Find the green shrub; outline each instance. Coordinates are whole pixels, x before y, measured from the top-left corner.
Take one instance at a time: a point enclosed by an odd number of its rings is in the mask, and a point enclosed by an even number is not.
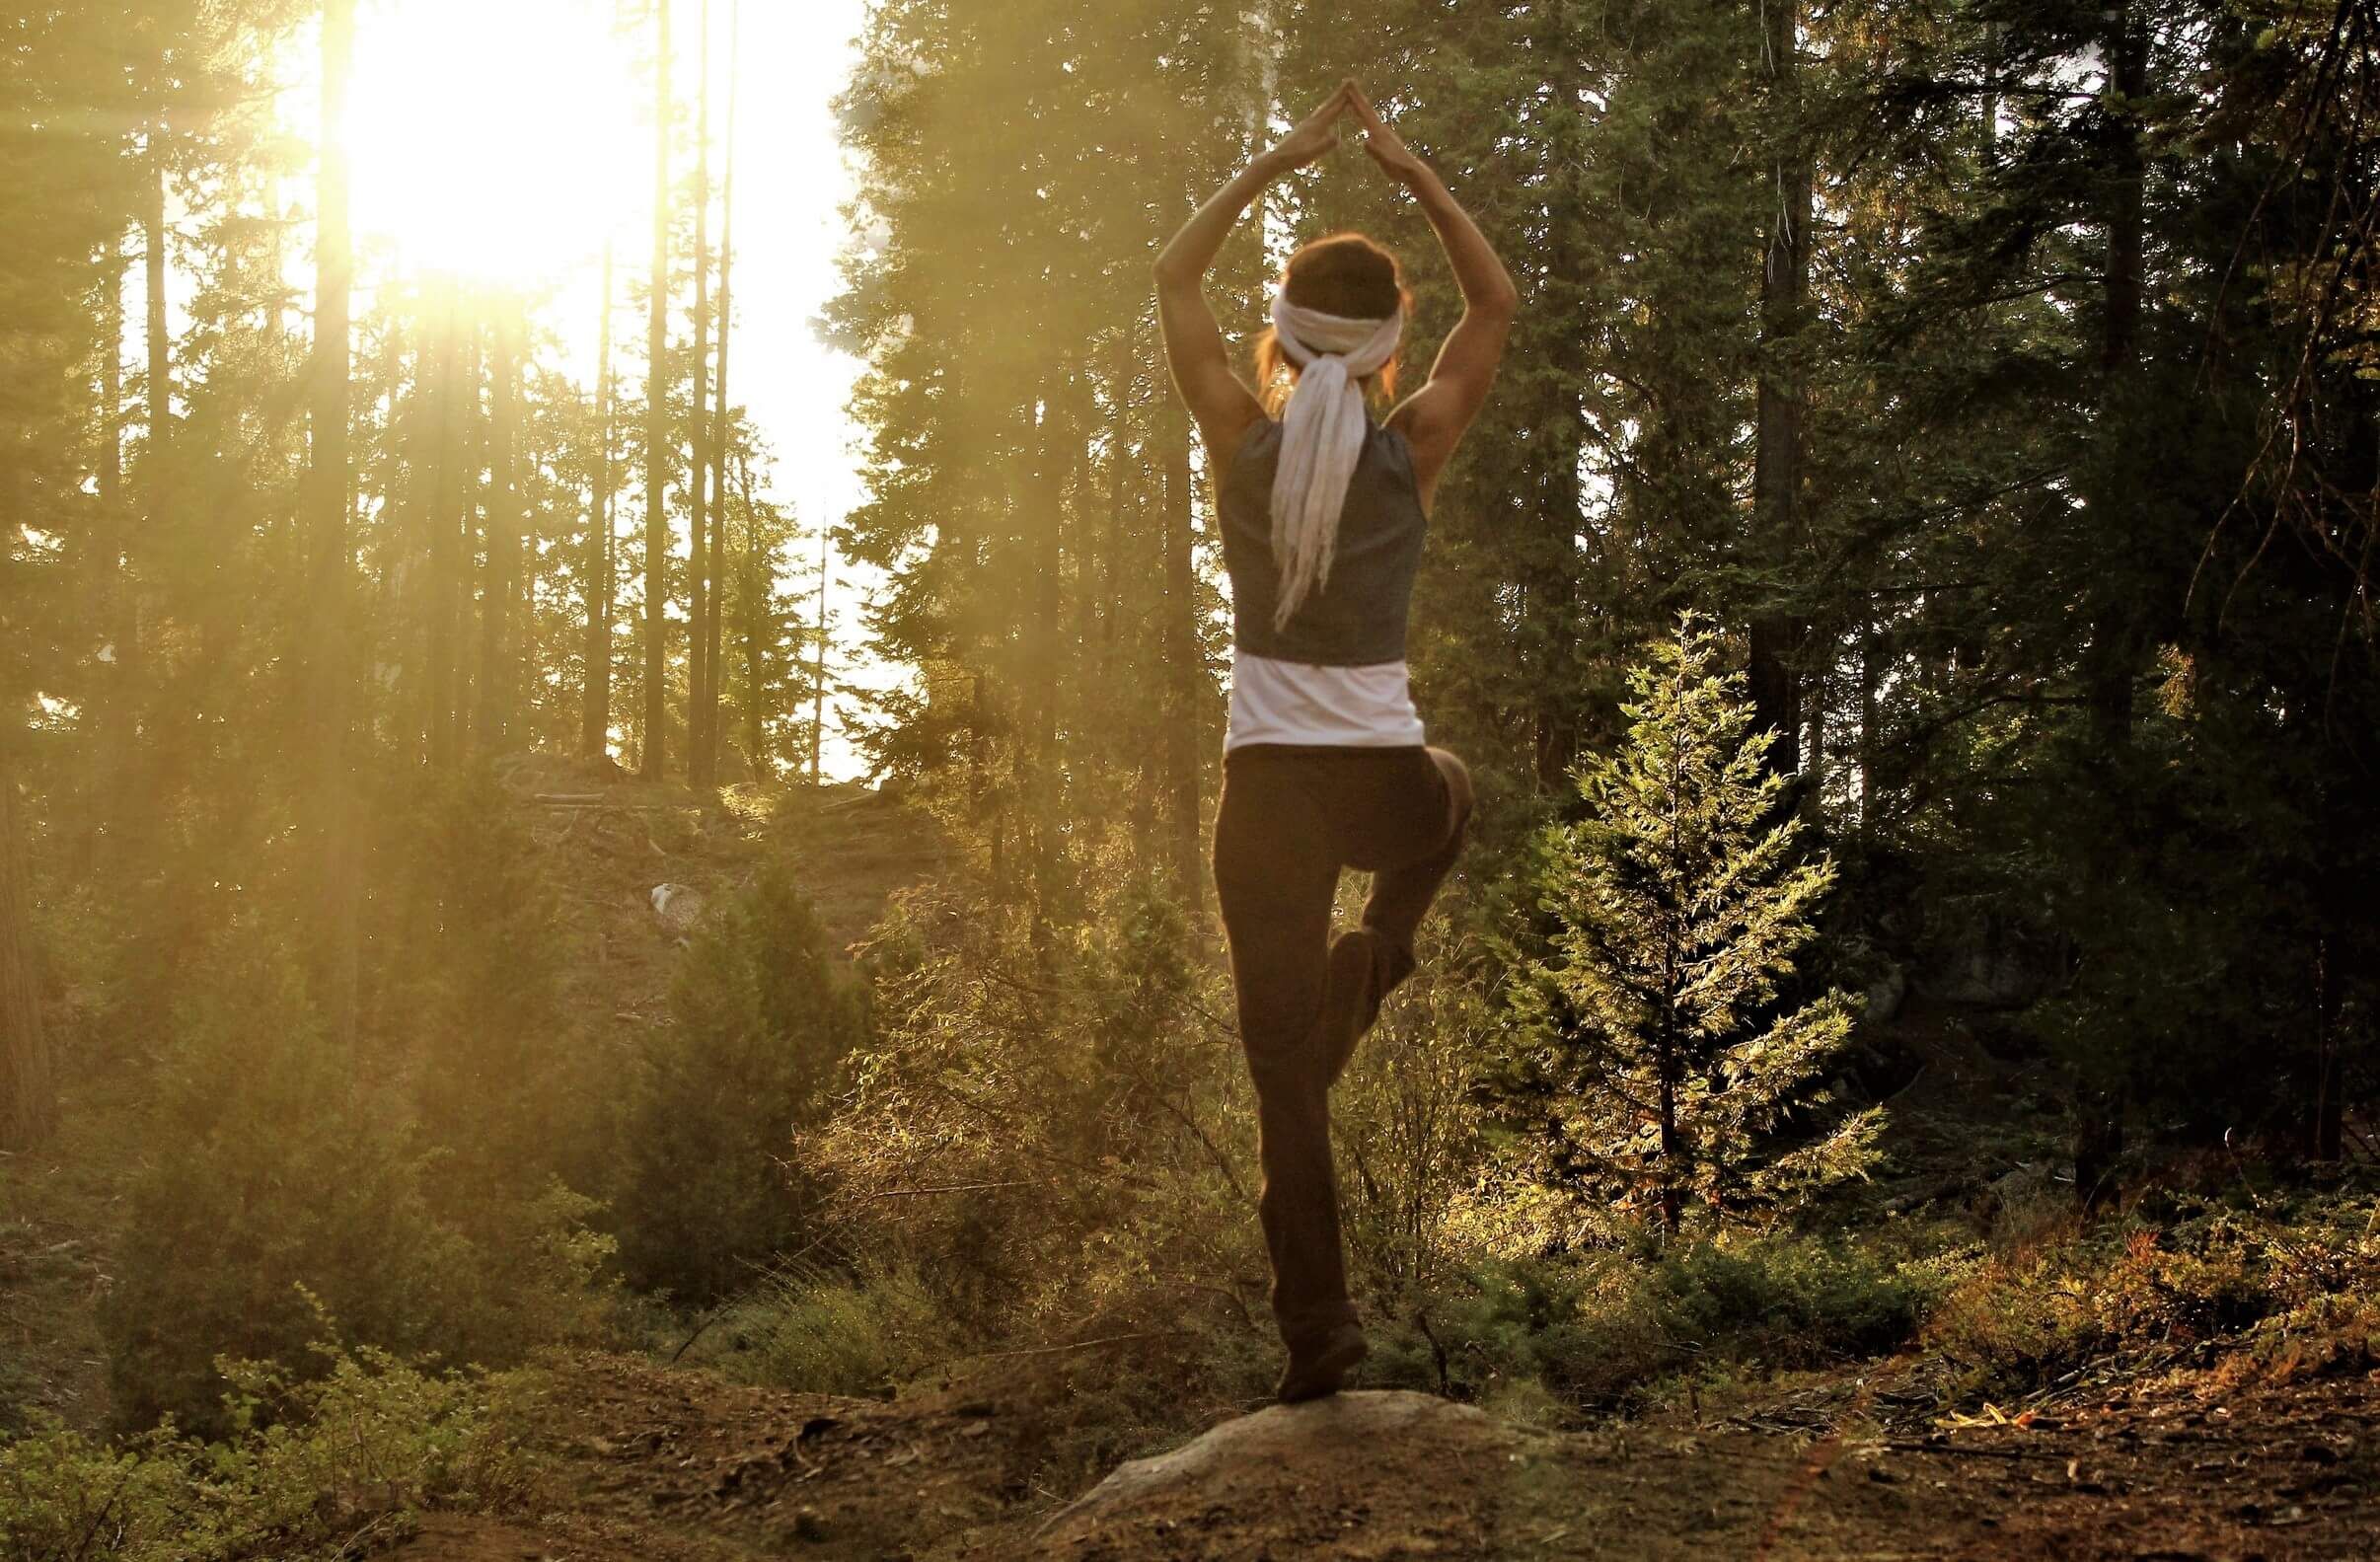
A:
[[[1489,1027],[1477,953],[1459,947],[1433,958],[1398,994],[1364,1040],[1332,1098],[1332,1133],[1342,1169],[1341,1202],[1351,1275],[1384,1304],[1395,1305],[1402,1295],[1427,1292],[1455,1255],[1448,1220],[1458,1200],[1476,1181],[1483,1149],[1483,1114],[1475,1098],[1483,1035]]]
[[[530,1465],[490,1408],[501,1381],[459,1373],[431,1376],[367,1347],[319,1346],[319,1370],[302,1376],[268,1364],[223,1360],[222,1376],[231,1383],[224,1439],[208,1445],[179,1434],[169,1422],[114,1449],[59,1429],[0,1445],[0,1553],[18,1562],[213,1562],[238,1558],[297,1559],[343,1556],[367,1537],[400,1534],[407,1515],[426,1505],[493,1506],[516,1500],[531,1487]]]
[[[1093,886],[1096,901],[1078,927],[1036,933],[1029,909],[999,904],[957,885],[926,885],[896,897],[864,953],[877,1028],[851,1064],[852,1090],[831,1118],[803,1138],[802,1154],[824,1183],[827,1252],[923,1276],[968,1338],[1051,1340],[1078,1337],[1085,1319],[1137,1311],[1149,1296],[1174,1298],[1198,1286],[1261,1312],[1263,1258],[1251,1200],[1252,1123],[1237,1041],[1211,1018],[1225,1005],[1221,974],[1188,958],[1198,947],[1181,911],[1151,880],[1122,877]]]
[[[435,772],[405,783],[388,804],[399,818],[387,866],[389,887],[373,951],[383,1013],[400,1019],[384,1036],[425,1137],[450,1151],[435,1172],[455,1193],[434,1195],[449,1212],[491,1194],[532,1196],[549,1172],[589,1187],[603,1150],[596,1065],[564,1021],[558,1003],[565,951],[558,920],[559,901],[541,852],[512,793],[483,766],[450,776]]]
[[[811,1270],[775,1275],[740,1323],[751,1352],[736,1363],[739,1374],[791,1390],[855,1394],[883,1391],[957,1356],[962,1345],[941,1302],[912,1268],[893,1266],[853,1275]]]
[[[801,1191],[786,1164],[795,1130],[822,1114],[841,1061],[864,1030],[864,995],[836,970],[820,925],[785,856],[765,859],[752,883],[719,906],[696,932],[672,986],[673,1022],[644,1033],[620,1158],[622,1178],[616,1196],[623,1258],[636,1282],[700,1302],[743,1287],[795,1233]]]
[[[1849,1243],[1761,1237],[1575,1256],[1483,1261],[1421,1312],[1421,1323],[1392,1332],[1379,1356],[1381,1372],[1396,1380],[1492,1400],[1535,1382],[1574,1408],[1611,1408],[1641,1394],[1667,1374],[1723,1364],[1755,1372],[1815,1367],[1893,1351],[1911,1337],[1941,1289],[1922,1267],[1897,1262]]]
[[[359,1346],[505,1365],[548,1337],[582,1337],[599,1327],[600,1296],[591,1288],[604,1251],[584,1228],[585,1201],[553,1187],[479,1217],[503,1242],[477,1239],[438,1215],[425,1191],[437,1153],[357,1076],[352,1056],[326,1037],[306,1004],[297,968],[258,930],[236,925],[195,973],[160,1073],[142,1165],[131,1178],[115,1282],[100,1307],[117,1425],[137,1430],[168,1414],[205,1435],[226,1431],[216,1357],[298,1362],[317,1328],[310,1294]]]

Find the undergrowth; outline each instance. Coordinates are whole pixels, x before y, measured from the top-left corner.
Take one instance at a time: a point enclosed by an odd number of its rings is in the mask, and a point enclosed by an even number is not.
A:
[[[536,1485],[515,1421],[500,1408],[521,1384],[512,1375],[426,1371],[373,1347],[317,1344],[320,1373],[299,1374],[277,1364],[224,1359],[226,1435],[211,1442],[186,1436],[169,1418],[146,1432],[109,1444],[54,1425],[0,1446],[0,1553],[17,1562],[234,1562],[247,1558],[309,1559],[353,1555],[403,1534],[414,1515],[428,1507],[481,1508],[521,1501]]]

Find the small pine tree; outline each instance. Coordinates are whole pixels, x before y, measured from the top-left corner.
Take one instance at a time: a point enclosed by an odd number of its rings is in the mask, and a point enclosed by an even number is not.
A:
[[[765,858],[752,882],[724,903],[697,930],[672,985],[673,1022],[647,1032],[628,1111],[617,1197],[623,1264],[633,1281],[698,1302],[714,1300],[744,1284],[792,1238],[802,1212],[798,1174],[788,1164],[793,1133],[822,1114],[839,1066],[866,1028],[865,994],[837,969],[826,933],[787,857]]]
[[[1557,1155],[1575,1177],[1677,1229],[1689,1197],[1720,1211],[1787,1205],[1816,1188],[1860,1172],[1872,1159],[1882,1109],[1837,1113],[1821,1077],[1850,1038],[1855,1006],[1840,991],[1772,1016],[1780,984],[1815,931],[1808,914],[1835,880],[1831,859],[1799,860],[1800,821],[1777,806],[1787,781],[1763,765],[1774,731],[1755,734],[1742,675],[1714,672],[1717,636],[1688,614],[1649,664],[1632,672],[1628,738],[1617,754],[1587,756],[1573,772],[1591,816],[1549,828],[1541,844],[1541,904],[1556,920],[1551,952],[1519,987],[1524,1024],[1555,1081]]]

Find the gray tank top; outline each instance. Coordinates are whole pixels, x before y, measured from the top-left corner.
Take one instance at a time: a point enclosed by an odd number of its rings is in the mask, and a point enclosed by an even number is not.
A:
[[[1225,563],[1232,587],[1234,646],[1253,655],[1315,665],[1362,666],[1404,660],[1409,602],[1427,528],[1408,443],[1402,433],[1372,420],[1342,510],[1328,584],[1309,592],[1284,630],[1272,626],[1280,581],[1271,547],[1270,497],[1281,444],[1282,424],[1269,416],[1250,425],[1218,491]]]

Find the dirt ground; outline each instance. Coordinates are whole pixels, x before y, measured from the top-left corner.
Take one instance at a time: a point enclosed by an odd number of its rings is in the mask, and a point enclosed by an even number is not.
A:
[[[2380,1557],[2380,1378],[2355,1376],[2222,1393],[2207,1375],[2159,1377],[2016,1423],[1963,1416],[1938,1425],[1898,1418],[1872,1385],[1854,1385],[1837,1422],[1794,1428],[1740,1415],[1727,1421],[1580,1434],[1532,1433],[1465,1413],[1423,1418],[1393,1436],[1333,1434],[1328,1413],[1288,1425],[1293,1444],[1141,1493],[1084,1523],[1035,1480],[1047,1450],[1048,1405],[956,1386],[889,1403],[772,1392],[628,1358],[589,1354],[555,1369],[537,1443],[554,1466],[551,1512],[501,1522],[437,1515],[389,1555],[410,1562],[652,1558],[667,1562],[769,1557],[1097,1562],[1289,1558],[1982,1558],[2235,1562]]]

